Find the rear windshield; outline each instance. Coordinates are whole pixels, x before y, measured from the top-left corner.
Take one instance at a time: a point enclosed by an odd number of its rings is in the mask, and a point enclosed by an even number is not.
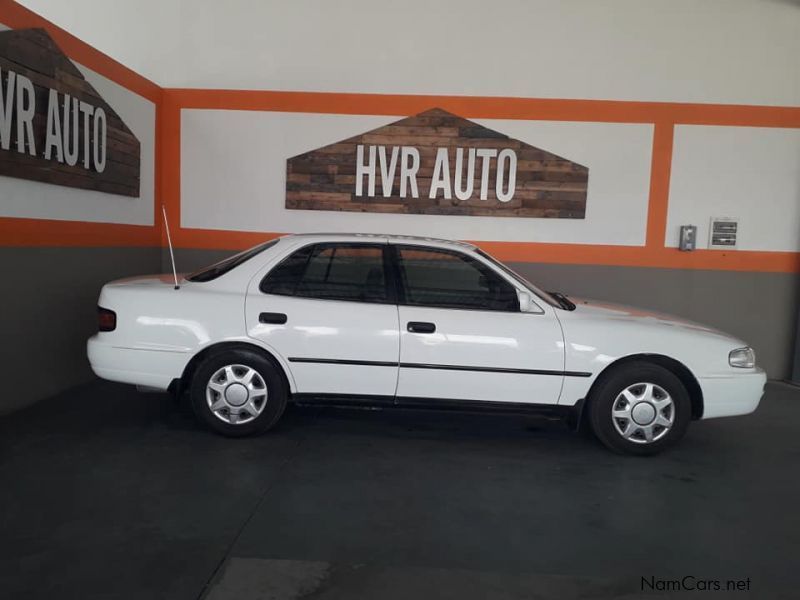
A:
[[[279,240],[275,239],[260,245],[251,248],[189,275],[186,279],[193,282],[207,282],[215,279],[230,271],[260,253],[276,244]]]

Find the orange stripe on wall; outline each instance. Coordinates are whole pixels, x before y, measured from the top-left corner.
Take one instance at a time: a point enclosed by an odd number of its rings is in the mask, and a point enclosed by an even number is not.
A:
[[[0,22],[13,29],[30,28],[45,28],[58,46],[73,60],[128,89],[133,92],[155,103],[159,101],[161,94],[161,88],[151,81],[121,64],[35,13],[11,0],[0,0]]]
[[[703,270],[782,272],[793,273],[800,272],[800,252],[694,250],[690,252],[683,252],[675,248],[661,248],[568,244],[516,243],[509,242],[473,242],[500,260],[519,262],[534,262],[560,264],[577,264]]]
[[[674,124],[670,122],[657,122],[654,127],[651,166],[650,185],[646,234],[646,245],[650,248],[664,248],[668,210],[671,167],[673,152]]]
[[[161,114],[160,127],[157,133],[156,141],[160,155],[160,164],[157,197],[161,199],[166,209],[173,242],[174,246],[182,246],[181,239],[182,234],[180,209],[181,205],[181,108],[172,94],[164,94],[158,110]],[[156,220],[160,225],[160,236],[162,248],[167,246],[167,238],[164,226],[161,207],[156,206]]]
[[[0,221],[0,246],[65,246],[74,247],[159,246],[156,227],[146,226],[105,223],[2,217]]]
[[[800,271],[800,253],[790,252],[697,250],[692,252],[681,252],[675,248],[554,243],[489,241],[471,241],[476,245],[502,261],[554,264],[572,264],[705,270],[750,271],[795,273]],[[173,243],[179,247],[197,249],[239,251],[286,234],[277,232],[255,232],[200,229],[173,229]]]
[[[195,249],[220,250],[238,251],[246,249],[264,242],[287,234],[276,232],[252,232],[186,228],[177,229],[171,226],[173,244],[179,247]]]
[[[437,106],[466,118],[585,121],[629,123],[649,123],[668,122],[685,124],[772,127],[800,127],[800,107],[784,107],[621,101],[430,95],[369,94],[342,93],[220,90],[177,89],[165,88],[164,92],[176,99],[182,108],[239,110],[341,114],[408,116]]]

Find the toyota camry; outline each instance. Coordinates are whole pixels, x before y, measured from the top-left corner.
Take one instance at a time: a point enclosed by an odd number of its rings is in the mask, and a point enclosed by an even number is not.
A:
[[[602,443],[616,452],[653,455],[680,440],[693,420],[752,413],[759,404],[766,378],[748,344],[720,331],[670,316],[544,291],[483,251],[468,243],[402,236],[349,234],[300,234],[274,239],[184,277],[151,276],[115,281],[104,286],[98,301],[99,332],[87,341],[92,370],[103,379],[189,395],[197,417],[215,431],[231,437],[265,432],[276,424],[288,403],[549,414],[562,417],[573,427],[588,426]]]

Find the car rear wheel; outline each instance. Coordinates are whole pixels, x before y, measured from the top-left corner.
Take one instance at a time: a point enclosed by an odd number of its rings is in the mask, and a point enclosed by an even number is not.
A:
[[[227,436],[238,437],[262,433],[274,426],[283,414],[287,399],[287,391],[284,379],[273,363],[256,352],[238,349],[232,349],[215,353],[206,358],[198,367],[193,376],[190,391],[193,410],[198,418],[216,432]]]
[[[651,455],[660,452],[676,443],[684,436],[691,418],[691,402],[686,388],[672,372],[660,366],[644,362],[636,362],[617,367],[600,381],[589,400],[589,419],[592,430],[598,439],[609,448],[617,452],[638,455]]]

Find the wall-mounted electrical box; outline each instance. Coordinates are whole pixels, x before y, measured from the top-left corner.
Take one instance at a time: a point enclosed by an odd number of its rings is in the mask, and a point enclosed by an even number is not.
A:
[[[735,249],[737,245],[738,219],[726,217],[712,217],[709,230],[709,243],[708,247],[711,249]]]
[[[693,225],[683,225],[680,227],[679,248],[682,251],[691,251],[696,249],[696,239],[697,227]]]

